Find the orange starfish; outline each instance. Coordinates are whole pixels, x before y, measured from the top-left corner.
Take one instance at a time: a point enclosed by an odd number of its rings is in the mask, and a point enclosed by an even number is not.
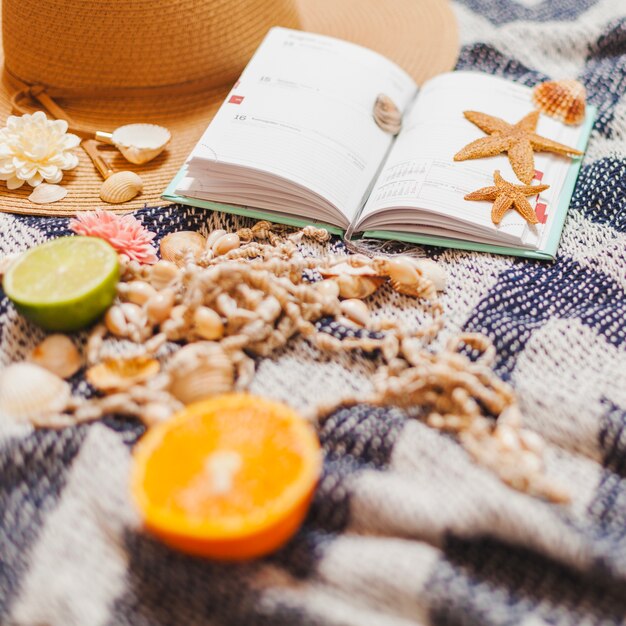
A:
[[[454,161],[459,161],[494,156],[506,151],[512,167],[519,180],[527,184],[531,184],[534,174],[534,151],[546,151],[568,156],[584,154],[575,149],[538,135],[535,131],[540,112],[536,110],[527,115],[514,125],[510,124],[499,118],[475,111],[464,111],[464,117],[490,135],[474,141],[467,145],[454,156]]]
[[[515,185],[506,181],[501,176],[497,169],[494,173],[494,180],[495,186],[482,188],[468,194],[463,199],[468,200],[485,200],[494,202],[491,216],[494,224],[499,224],[507,210],[514,207],[524,219],[531,224],[537,224],[538,220],[534,211],[526,197],[536,195],[549,188],[549,185]]]

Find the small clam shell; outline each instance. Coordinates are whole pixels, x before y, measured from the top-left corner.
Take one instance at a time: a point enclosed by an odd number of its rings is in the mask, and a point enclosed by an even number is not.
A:
[[[354,323],[364,327],[367,326],[371,318],[369,309],[363,301],[358,299],[348,299],[341,302],[340,309],[344,316]]]
[[[51,372],[33,363],[23,362],[7,366],[0,374],[0,418],[21,422],[37,419],[64,411],[68,406],[71,396],[71,390],[69,384]]]
[[[429,279],[434,285],[437,291],[444,291],[447,283],[447,275],[445,270],[441,265],[430,259],[415,259],[415,264],[418,269],[422,271],[423,276]]]
[[[323,280],[315,284],[317,290],[324,296],[330,298],[337,298],[339,295],[339,286],[335,280],[331,278]]]
[[[155,288],[148,283],[140,280],[135,280],[128,283],[121,283],[118,288],[120,291],[123,287],[123,294],[121,290],[120,292],[127,301],[141,306],[146,303],[149,299],[157,293]]]
[[[240,237],[235,233],[230,234],[226,234],[219,238],[213,243],[212,247],[212,251],[215,256],[219,256],[227,253],[234,249],[239,248],[240,244]]]
[[[170,289],[163,289],[163,290],[153,295],[146,303],[146,311],[149,322],[153,325],[160,324],[166,320],[170,315],[174,306],[175,298],[175,292]]]
[[[211,250],[216,242],[224,236],[228,234],[226,230],[220,229],[216,229],[210,233],[208,237],[206,242],[207,250]]]
[[[215,311],[208,307],[201,306],[197,308],[194,314],[194,327],[198,335],[204,339],[209,340],[217,340],[222,338],[224,334],[224,325],[220,315]]]
[[[62,200],[67,196],[68,190],[60,185],[44,183],[42,183],[34,188],[33,192],[28,197],[29,201],[36,204],[50,204]]]
[[[104,201],[111,204],[117,204],[129,201],[143,191],[143,182],[140,176],[134,172],[126,171],[121,171],[113,174],[106,179],[103,183],[100,190],[100,198]]]
[[[380,276],[379,275],[376,270],[369,265],[363,264],[349,263],[344,261],[331,266],[319,268],[320,274],[324,277],[335,277],[343,275],[365,276],[374,277]]]
[[[187,255],[191,254],[194,259],[199,259],[204,252],[206,243],[205,237],[199,233],[194,231],[177,231],[166,236],[161,240],[160,247],[161,258],[173,262],[180,266],[184,266]]]
[[[533,102],[542,112],[569,125],[579,125],[585,117],[586,103],[586,89],[578,80],[560,80],[558,81],[546,81],[536,86],[533,91]]]
[[[334,280],[336,281],[339,287],[339,295],[343,298],[366,298],[374,293],[384,281],[382,278],[346,274],[337,276]]]
[[[139,124],[130,124],[117,128],[113,133],[111,139],[113,143],[120,151],[127,160],[135,164],[143,164],[155,158],[161,153],[171,139],[171,135],[168,129],[158,125],[141,123]]]
[[[170,261],[165,260],[161,260],[151,266],[148,279],[150,283],[155,289],[160,290],[170,284],[178,275],[179,269],[175,264]]]
[[[182,347],[172,358],[168,365],[170,380],[169,390],[178,400],[186,404],[214,395],[230,391],[234,388],[235,376],[235,369],[231,359],[224,351],[220,344],[212,342],[199,342]]]
[[[379,94],[375,102],[373,116],[378,126],[384,131],[394,135],[398,134],[401,129],[402,123],[402,115],[396,104],[386,94]]]
[[[36,346],[30,356],[29,360],[62,378],[68,378],[74,375],[81,367],[81,359],[79,351],[68,336],[60,334],[54,334],[49,336]]]
[[[157,360],[144,357],[132,357],[130,358],[109,358],[87,370],[86,377],[89,383],[94,387],[102,391],[123,390],[155,376],[160,371],[160,366]]]

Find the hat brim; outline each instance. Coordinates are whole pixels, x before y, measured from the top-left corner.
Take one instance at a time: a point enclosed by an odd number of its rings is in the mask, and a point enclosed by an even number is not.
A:
[[[170,129],[173,137],[166,150],[154,160],[141,166],[131,164],[112,146],[102,146],[103,153],[116,170],[131,170],[137,172],[145,182],[143,192],[131,201],[118,205],[105,204],[99,196],[102,179],[84,150],[78,149],[79,165],[65,174],[61,183],[69,192],[63,200],[49,205],[32,204],[27,198],[33,190],[26,184],[18,190],[8,190],[5,183],[0,182],[0,211],[19,214],[64,216],[73,215],[80,211],[101,208],[122,212],[162,204],[161,194],[183,163],[229,91],[227,87],[212,91],[168,97],[161,94],[157,98],[99,99],[74,99],[60,103],[70,116],[82,125],[98,130],[110,131],[124,124],[139,122],[157,123]],[[458,54],[458,39],[455,18],[447,0],[312,0],[297,0],[303,30],[329,35],[350,41],[378,51],[402,67],[420,84],[432,76],[453,68]],[[11,95],[15,89],[4,75],[0,87],[0,120],[2,124],[11,111]]]

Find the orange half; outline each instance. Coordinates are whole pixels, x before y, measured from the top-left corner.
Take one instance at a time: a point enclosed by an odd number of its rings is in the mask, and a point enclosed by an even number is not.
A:
[[[170,546],[195,555],[230,560],[259,557],[280,547],[296,532],[305,517],[321,471],[322,457],[319,443],[313,427],[286,405],[247,394],[226,394],[188,406],[170,420],[152,427],[135,447],[131,479],[132,495],[142,514],[146,528]]]

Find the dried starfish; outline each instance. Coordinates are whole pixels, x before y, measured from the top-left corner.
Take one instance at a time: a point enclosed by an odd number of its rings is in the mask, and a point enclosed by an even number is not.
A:
[[[464,111],[464,117],[490,135],[474,141],[467,145],[454,156],[455,161],[474,159],[498,155],[503,152],[507,152],[510,163],[519,180],[529,185],[534,177],[534,151],[548,151],[566,156],[583,155],[580,151],[536,134],[535,131],[540,113],[537,109],[527,115],[514,125],[510,124],[499,118],[483,113],[472,111]]]
[[[534,211],[526,197],[536,195],[549,188],[549,185],[515,185],[503,179],[497,169],[494,173],[494,180],[495,186],[482,188],[468,194],[463,199],[468,200],[485,200],[494,202],[491,216],[494,224],[499,224],[507,210],[513,207],[529,224],[537,224],[538,220]]]

